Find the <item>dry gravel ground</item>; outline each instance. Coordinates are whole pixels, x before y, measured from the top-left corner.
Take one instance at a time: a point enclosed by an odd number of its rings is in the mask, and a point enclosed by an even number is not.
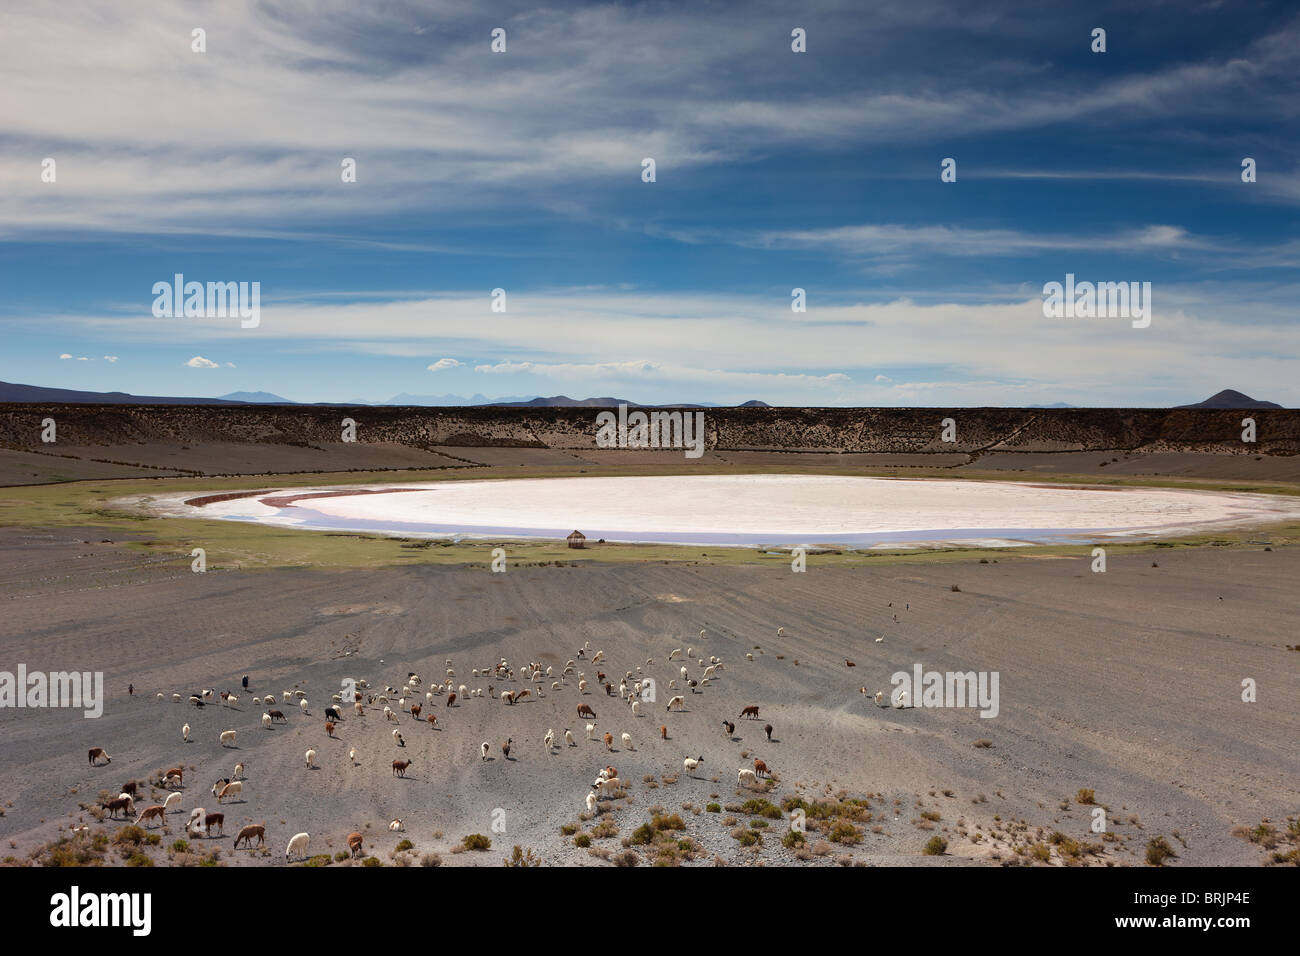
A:
[[[1022,480],[1035,475],[1162,478],[1278,482],[1300,482],[1300,455],[1219,454],[1182,451],[986,451],[976,456],[965,453],[884,453],[710,449],[699,460],[687,461],[679,451],[442,445],[427,449],[382,442],[359,444],[324,441],[294,445],[270,442],[219,442],[197,440],[107,445],[61,445],[23,450],[0,447],[0,487],[80,480],[187,475],[284,474],[412,469],[431,471],[433,477],[476,469],[498,469],[491,477],[507,477],[499,469],[520,467],[543,473],[571,474],[575,466],[595,474],[605,469],[730,465],[750,468],[821,469],[870,469],[903,476],[920,471],[982,476],[995,475]]]
[[[1112,557],[1107,574],[1091,574],[1087,559],[1002,556],[995,562],[837,569],[666,564],[528,568],[428,567],[351,572],[299,570],[196,573],[79,532],[0,529],[0,670],[103,670],[108,698],[103,718],[89,721],[72,711],[0,710],[0,853],[21,859],[86,814],[78,803],[179,762],[188,768],[183,807],[214,807],[211,782],[246,763],[245,800],[225,806],[227,837],[210,841],[228,864],[282,864],[289,835],[310,831],[313,852],[338,851],[353,828],[366,832],[367,849],[385,860],[402,837],[451,864],[498,865],[514,843],[533,850],[549,865],[604,864],[560,834],[560,825],[577,822],[592,779],[609,762],[630,782],[627,800],[607,802],[621,836],[593,842],[614,852],[655,804],[682,814],[689,834],[708,851],[698,862],[794,864],[777,819],[758,849],[742,849],[720,815],[681,809],[741,801],[735,771],[760,756],[779,777],[769,797],[871,794],[873,818],[860,845],[808,861],[949,865],[1015,857],[995,838],[975,843],[959,831],[1003,832],[1012,821],[1089,840],[1090,810],[1072,801],[1079,788],[1092,788],[1120,839],[1105,844],[1105,861],[1140,864],[1147,839],[1166,834],[1184,864],[1258,864],[1263,852],[1229,833],[1233,825],[1282,820],[1300,807],[1300,652],[1300,608],[1294,598],[1300,549],[1169,551]],[[512,707],[490,698],[433,702],[440,729],[402,717],[406,748],[396,747],[378,706],[344,718],[335,741],[325,735],[323,709],[346,675],[399,686],[409,670],[439,680],[452,659],[458,685],[504,687],[470,672],[505,657],[519,669],[532,658],[560,669],[587,640],[608,657],[602,667],[612,678],[639,667],[660,681],[659,701],[638,718],[596,686],[594,666],[582,664],[594,691],[581,698],[573,681]],[[889,674],[920,661],[927,669],[1000,672],[1000,714],[984,720],[973,709],[878,709],[858,689],[889,691]],[[720,680],[687,699],[684,713],[664,713],[675,646],[724,659]],[[284,704],[289,723],[261,729],[262,708],[238,688],[244,673],[258,695],[305,689],[312,713]],[[574,709],[581,700],[595,708],[598,730],[632,734],[635,752],[587,741]],[[266,821],[269,855],[232,851],[232,833],[253,821]],[[205,686],[240,694],[238,710],[171,702]],[[474,831],[492,836],[491,852],[450,854],[451,846]],[[543,752],[546,729],[574,730],[579,746]],[[760,705],[762,721],[737,720],[734,740],[721,727],[749,704]],[[920,848],[936,832],[949,840],[947,856],[923,857]],[[114,758],[108,766],[87,767],[86,750],[98,744]],[[1242,679],[1258,680],[1258,703],[1240,701]],[[394,758],[415,760],[405,780],[392,777]],[[681,772],[687,755],[706,758],[695,778]],[[172,814],[164,844],[181,835],[182,814]],[[238,749],[220,747],[218,734],[237,728]],[[318,749],[317,770],[304,767],[307,747]],[[505,833],[492,831],[496,809],[504,811]],[[386,831],[393,817],[405,820],[406,834]],[[515,745],[508,761],[498,747],[509,736]],[[478,757],[481,741],[491,742],[491,761]],[[941,816],[930,831],[921,811]],[[187,720],[195,742],[180,740]]]

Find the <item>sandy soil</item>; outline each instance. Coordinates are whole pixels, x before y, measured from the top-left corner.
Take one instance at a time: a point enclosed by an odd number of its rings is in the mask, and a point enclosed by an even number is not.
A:
[[[57,445],[57,452],[0,448],[0,486],[83,479],[189,474],[222,475],[401,469],[468,469],[506,466],[558,471],[579,467],[597,474],[603,469],[731,465],[752,468],[809,469],[892,469],[905,476],[910,470],[966,472],[1020,477],[1031,474],[1300,482],[1300,454],[1217,454],[1181,451],[1129,451],[1125,450],[1034,452],[988,450],[981,453],[884,453],[805,451],[708,450],[699,460],[686,461],[680,451],[655,451],[446,445],[419,448],[394,442],[346,443],[323,440],[295,444],[273,441],[193,441],[157,441],[100,445]]]
[[[700,566],[678,564],[519,568],[493,575],[484,567],[190,573],[186,562],[155,560],[86,532],[0,529],[0,668],[104,670],[110,700],[99,721],[61,710],[0,711],[0,839],[20,857],[87,815],[77,804],[178,762],[188,767],[183,807],[213,807],[209,786],[241,760],[248,766],[244,801],[226,805],[227,837],[213,840],[228,864],[281,863],[289,835],[309,830],[313,852],[340,849],[350,829],[365,831],[368,849],[385,859],[402,836],[448,863],[498,865],[511,844],[534,849],[547,864],[598,864],[558,830],[578,821],[591,780],[609,762],[630,782],[626,800],[605,801],[621,836],[593,842],[614,851],[656,804],[682,814],[707,863],[796,862],[772,831],[759,848],[741,849],[722,814],[692,812],[710,801],[739,802],[735,771],[759,755],[777,774],[770,799],[837,791],[871,795],[873,818],[860,845],[808,861],[825,864],[844,854],[864,863],[945,864],[1013,858],[1007,842],[1058,830],[1077,840],[1090,839],[1090,810],[1070,800],[1080,788],[1093,788],[1118,839],[1104,843],[1104,860],[1139,864],[1147,838],[1168,835],[1183,864],[1256,864],[1263,854],[1228,830],[1295,813],[1300,792],[1300,652],[1300,608],[1294,600],[1300,550],[1182,550],[1112,558],[1106,574],[1091,574],[1087,559],[1006,557],[992,563],[851,569]],[[721,677],[670,715],[661,701],[640,718],[600,690],[582,697],[570,679],[512,708],[492,698],[433,703],[441,729],[403,718],[406,748],[396,748],[378,707],[342,720],[337,741],[324,735],[322,709],[345,675],[398,686],[410,670],[438,680],[451,659],[460,684],[503,687],[469,675],[503,656],[518,666],[531,659],[559,668],[588,640],[606,653],[609,674],[642,668],[665,686],[679,666],[664,659],[677,646],[723,659]],[[927,669],[1000,672],[1000,713],[988,720],[969,709],[878,709],[858,689],[889,691],[890,674],[919,662]],[[258,695],[303,688],[312,703],[310,717],[283,705],[289,722],[264,731],[248,694],[234,710],[157,701],[153,694],[237,688],[244,673]],[[574,708],[581,700],[595,708],[598,729],[633,735],[635,752],[586,741]],[[231,832],[249,821],[266,821],[269,857],[230,851]],[[451,855],[451,846],[472,831],[492,835],[491,852]],[[542,751],[547,728],[575,730],[579,746]],[[761,706],[762,721],[737,720],[734,740],[720,726],[750,704]],[[920,848],[936,832],[950,840],[946,856],[923,857]],[[88,768],[86,749],[105,746],[113,763]],[[389,763],[398,756],[416,761],[405,779],[393,778]],[[1242,679],[1258,680],[1258,702],[1240,701]],[[706,758],[695,778],[681,772],[686,755]],[[218,733],[238,729],[238,749],[220,747]],[[315,771],[303,765],[307,747],[320,751]],[[405,820],[405,835],[384,829],[394,816]],[[181,814],[171,815],[168,840],[180,835]],[[505,833],[491,831],[496,809],[504,811]],[[479,759],[479,742],[490,741],[493,760]],[[498,747],[509,736],[515,748],[507,761]],[[187,720],[195,742],[180,740]]]
[[[0,449],[0,486],[42,484],[75,480],[170,476],[181,473],[171,469],[155,469],[137,465],[124,465],[92,460],[98,456],[98,450],[94,456],[70,457],[71,453],[59,454]]]
[[[1300,456],[1259,456],[1247,454],[1230,455],[1189,452],[1132,453],[1121,451],[1108,453],[1076,452],[1041,453],[987,452],[969,464],[958,467],[955,471],[1036,472],[1045,474],[1092,475],[1100,477],[1131,476],[1221,480],[1300,481]]]

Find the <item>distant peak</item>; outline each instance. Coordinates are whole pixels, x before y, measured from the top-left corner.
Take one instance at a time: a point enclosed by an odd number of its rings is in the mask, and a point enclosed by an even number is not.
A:
[[[1277,409],[1283,406],[1271,402],[1255,399],[1239,391],[1232,389],[1224,389],[1202,402],[1175,407],[1182,408],[1233,409]]]

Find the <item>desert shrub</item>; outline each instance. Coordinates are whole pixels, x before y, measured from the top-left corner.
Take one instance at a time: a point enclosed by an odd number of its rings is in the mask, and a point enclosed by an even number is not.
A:
[[[754,798],[746,801],[740,808],[742,813],[752,816],[761,816],[773,819],[777,819],[783,816],[781,809],[765,799]]]
[[[1095,791],[1090,788],[1081,788],[1076,792],[1075,801],[1082,805],[1091,805],[1095,803]]]
[[[782,845],[788,849],[794,849],[803,846],[806,842],[806,836],[801,832],[793,829],[786,832],[782,839]]]
[[[1149,840],[1146,847],[1145,855],[1146,861],[1150,866],[1163,867],[1168,859],[1177,859],[1177,855],[1162,835]]]
[[[573,842],[576,847],[583,848],[587,848],[591,846],[591,835],[584,833],[580,833],[574,836]]]
[[[1063,857],[1076,858],[1081,854],[1082,850],[1081,846],[1074,840],[1059,832],[1054,832],[1050,839],[1053,844],[1057,846],[1058,851]]]
[[[862,839],[862,831],[851,823],[842,819],[834,824],[827,836],[830,841],[847,845],[854,845]]]
[[[113,843],[120,845],[128,845],[137,846],[146,840],[147,835],[143,828],[135,825],[128,825],[119,829],[113,837]]]
[[[1273,849],[1278,844],[1278,834],[1274,827],[1266,822],[1262,822],[1257,826],[1249,831],[1248,839],[1252,842],[1260,845],[1267,849]]]
[[[479,851],[487,851],[491,846],[491,842],[490,838],[482,834],[475,833],[468,835],[463,839],[462,843],[465,849]]]
[[[534,852],[531,848],[526,851],[519,845],[515,845],[512,850],[512,855],[504,860],[504,866],[509,867],[541,867],[541,860]]]
[[[414,846],[412,841],[409,839],[402,839],[397,845],[394,850],[394,852],[402,852],[412,850]]]
[[[925,855],[935,856],[942,855],[946,852],[948,846],[947,841],[942,837],[937,835],[930,838],[924,846],[923,851]]]
[[[713,813],[720,813],[722,809],[721,805],[715,802],[709,802],[705,808],[706,812]]]
[[[40,864],[49,867],[75,867],[102,864],[102,853],[106,845],[106,840],[102,843],[93,843],[89,845],[79,840],[71,840],[65,837],[45,847],[38,855]]]
[[[655,830],[661,831],[670,830],[685,830],[686,826],[680,815],[676,814],[667,815],[663,814],[658,814],[653,817],[651,822]]]

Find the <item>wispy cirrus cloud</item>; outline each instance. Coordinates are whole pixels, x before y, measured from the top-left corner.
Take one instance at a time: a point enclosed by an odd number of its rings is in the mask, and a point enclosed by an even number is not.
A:
[[[1226,384],[1249,382],[1279,400],[1296,402],[1293,223],[1300,18],[1268,0],[1250,21],[1210,3],[1179,15],[1102,0],[1087,20],[1028,1],[880,0],[867,15],[852,0],[701,5],[473,3],[457,0],[356,5],[352,0],[266,0],[185,8],[157,0],[114,5],[72,1],[1,8],[0,231],[6,377],[32,372],[165,395],[158,368],[195,382],[189,368],[240,368],[241,386],[327,401],[341,379],[373,393],[418,390],[423,375],[465,392],[493,380],[542,391],[645,389],[637,398],[749,398],[794,402],[1078,402],[1123,382],[1119,404],[1154,395],[1189,401]],[[1110,326],[1044,322],[1037,290],[1081,263],[1102,268],[1098,279],[1155,278],[1155,324],[1143,338]],[[261,280],[264,324],[255,331],[218,319],[159,319],[149,315],[149,284],[180,271],[201,279]],[[1111,25],[1112,54],[1086,52],[1092,16]],[[102,264],[69,286],[59,263],[90,256]],[[1258,183],[1235,179],[1242,155],[1259,159]],[[808,54],[788,49],[794,19],[808,30]],[[960,181],[940,184],[938,161],[958,157]],[[509,289],[509,312],[490,312],[488,289]],[[489,29],[507,28],[509,52],[490,53]],[[791,313],[789,289],[807,288],[809,312]],[[207,29],[208,53],[191,53],[190,30]],[[644,157],[657,159],[657,182],[640,181]],[[357,160],[357,182],[341,182],[343,158]],[[57,182],[40,178],[45,157],[57,161]]]
[[[605,6],[545,10],[517,1],[492,11],[511,36],[507,54],[492,55],[483,13],[465,3],[402,3],[362,9],[347,0],[319,0],[310,10],[289,1],[219,5],[194,12],[157,0],[121,5],[106,19],[92,0],[68,0],[57,8],[15,6],[0,12],[0,46],[9,94],[0,103],[0,183],[9,199],[0,210],[0,228],[14,235],[41,229],[259,231],[295,219],[306,234],[323,222],[378,218],[413,208],[458,209],[524,201],[546,209],[561,184],[636,182],[642,157],[655,156],[667,174],[755,161],[779,150],[825,153],[888,144],[942,143],[1025,130],[1128,129],[1128,137],[1148,135],[1146,127],[1295,110],[1285,81],[1300,63],[1296,20],[1227,53],[1105,75],[1081,92],[1072,72],[1045,70],[1041,59],[1013,52],[1044,32],[1033,5],[1010,3],[987,22],[955,3],[933,3],[927,21],[893,3],[873,7],[871,31],[854,33],[861,14],[850,5],[824,0],[801,9],[814,52],[799,60],[788,49],[791,14],[781,3],[754,3],[741,18],[728,8]],[[931,46],[942,39],[950,72],[940,75],[908,51],[913,44]],[[57,185],[40,181],[38,160],[48,155],[59,163]],[[343,157],[357,159],[358,182],[345,189],[338,174]],[[189,32],[201,21],[208,34],[208,53],[191,52]],[[890,70],[863,69],[864,46],[870,60]],[[222,68],[237,53],[239,70]],[[959,43],[951,32],[972,31]]]

